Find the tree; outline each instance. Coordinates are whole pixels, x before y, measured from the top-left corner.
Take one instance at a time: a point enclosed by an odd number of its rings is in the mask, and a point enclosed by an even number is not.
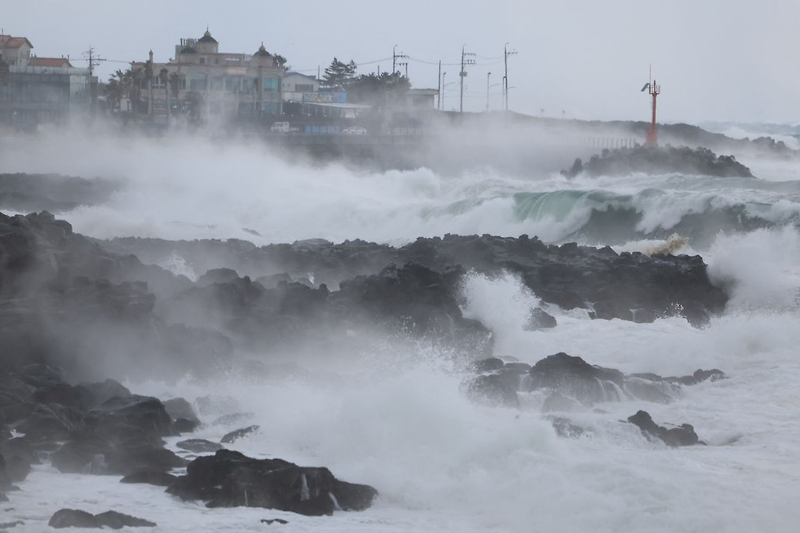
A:
[[[357,66],[352,60],[348,63],[341,62],[335,56],[331,64],[325,71],[323,78],[323,86],[328,89],[344,89],[354,80]]]
[[[411,86],[409,79],[399,73],[392,73],[384,72],[378,75],[374,73],[358,76],[351,81],[348,88],[348,98],[349,102],[366,104],[376,107],[389,107],[403,99]]]
[[[171,93],[174,99],[178,99],[180,95],[182,81],[182,76],[176,72],[174,72],[169,75],[169,81]]]
[[[291,68],[287,66],[287,59],[283,56],[279,54],[275,54],[273,57],[275,62],[277,66],[281,67],[285,71],[287,71]]]

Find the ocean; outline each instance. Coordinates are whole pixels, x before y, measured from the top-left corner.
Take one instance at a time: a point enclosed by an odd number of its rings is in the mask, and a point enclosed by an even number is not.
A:
[[[642,324],[619,320],[592,320],[586,311],[543,306],[559,323],[551,330],[525,331],[527,313],[540,299],[512,275],[492,279],[470,273],[464,281],[465,315],[480,320],[495,333],[495,355],[532,364],[559,351],[628,373],[648,372],[681,376],[699,369],[721,368],[729,378],[684,388],[668,404],[626,399],[568,415],[585,432],[574,438],[560,438],[540,409],[543,398],[520,392],[521,409],[475,405],[463,393],[464,370],[451,357],[425,346],[408,347],[402,357],[379,354],[353,362],[321,357],[311,368],[300,363],[257,378],[235,367],[207,382],[188,375],[175,384],[157,379],[124,383],[136,393],[189,399],[213,394],[252,414],[261,431],[230,446],[253,457],[278,457],[307,466],[327,466],[339,478],[376,487],[381,495],[370,510],[318,518],[253,508],[215,509],[181,501],[150,485],[121,485],[116,477],[60,474],[48,465],[36,466],[11,503],[0,503],[0,522],[25,521],[11,531],[44,531],[53,511],[65,507],[100,512],[112,509],[157,522],[153,531],[492,532],[705,532],[796,531],[800,516],[800,284],[800,169],[790,160],[742,159],[759,179],[679,175],[569,178],[537,170],[509,175],[485,167],[450,176],[426,169],[382,172],[286,163],[254,145],[209,147],[186,142],[109,141],[100,145],[95,160],[71,157],[84,141],[76,138],[50,147],[50,159],[35,162],[23,148],[5,157],[2,170],[124,178],[127,182],[108,202],[57,214],[72,223],[76,232],[101,239],[130,236],[170,239],[244,239],[259,245],[318,237],[337,242],[354,238],[401,245],[420,237],[452,234],[536,235],[548,244],[570,242],[647,253],[675,233],[689,242],[675,253],[699,254],[707,262],[711,279],[731,296],[726,311],[701,329],[676,316]],[[639,410],[647,410],[660,425],[691,423],[706,445],[674,449],[645,438],[635,426],[621,422]],[[210,424],[220,413],[200,414],[206,425],[193,437],[217,440],[232,428]],[[161,266],[196,279],[200,274],[175,257]],[[284,518],[288,525],[262,525],[265,518]]]

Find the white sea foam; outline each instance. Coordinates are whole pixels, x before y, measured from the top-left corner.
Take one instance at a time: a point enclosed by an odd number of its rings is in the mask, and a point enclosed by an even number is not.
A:
[[[238,238],[261,244],[321,237],[338,242],[356,237],[381,242],[404,243],[419,236],[458,234],[536,235],[547,242],[561,242],[588,226],[593,210],[630,209],[642,215],[633,229],[641,232],[670,231],[686,216],[741,206],[745,214],[782,225],[800,219],[800,182],[774,183],[760,180],[671,175],[592,178],[581,176],[573,180],[533,169],[524,176],[502,176],[488,168],[453,176],[443,176],[428,170],[376,172],[357,172],[338,165],[319,167],[285,162],[258,145],[217,144],[201,139],[166,138],[155,141],[86,140],[78,136],[55,143],[35,140],[3,155],[1,171],[54,172],[92,177],[124,178],[126,185],[105,204],[81,207],[64,214],[78,232],[103,239],[118,236],[160,237],[169,239]],[[67,154],[85,151],[88,144],[103,157],[75,159]],[[42,148],[43,142],[53,158],[36,158],[31,155]]]

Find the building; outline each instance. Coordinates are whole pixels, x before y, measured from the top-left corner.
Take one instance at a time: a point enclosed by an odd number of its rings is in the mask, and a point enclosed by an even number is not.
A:
[[[15,37],[8,35],[0,35],[0,55],[5,63],[11,66],[25,65],[28,62],[33,45],[26,37]]]
[[[27,38],[0,34],[0,123],[23,128],[34,128],[43,123],[65,123],[74,118],[88,115],[96,100],[97,78],[92,76],[88,69],[75,68],[66,57],[54,58],[38,57],[31,54],[33,46]]]
[[[263,44],[252,54],[219,52],[219,42],[207,30],[199,39],[189,38],[181,39],[175,50],[175,57],[164,63],[155,63],[151,50],[149,62],[132,62],[132,70],[139,70],[145,74],[139,77],[141,91],[138,99],[146,104],[140,107],[149,114],[156,116],[188,115],[204,119],[219,116],[236,116],[259,117],[281,114],[282,110],[281,86],[285,71],[282,58],[269,53]]]
[[[439,95],[439,89],[415,89],[411,88],[406,95],[406,105],[412,110],[417,111],[434,110],[436,107],[436,99]]]
[[[283,102],[302,103],[304,100],[304,94],[318,93],[320,89],[320,82],[316,77],[310,76],[296,72],[286,72],[283,76],[281,89]]]

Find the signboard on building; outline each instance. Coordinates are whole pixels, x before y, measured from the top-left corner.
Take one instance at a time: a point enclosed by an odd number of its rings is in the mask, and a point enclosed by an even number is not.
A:
[[[320,92],[318,93],[303,93],[303,103],[347,103],[347,92]]]

